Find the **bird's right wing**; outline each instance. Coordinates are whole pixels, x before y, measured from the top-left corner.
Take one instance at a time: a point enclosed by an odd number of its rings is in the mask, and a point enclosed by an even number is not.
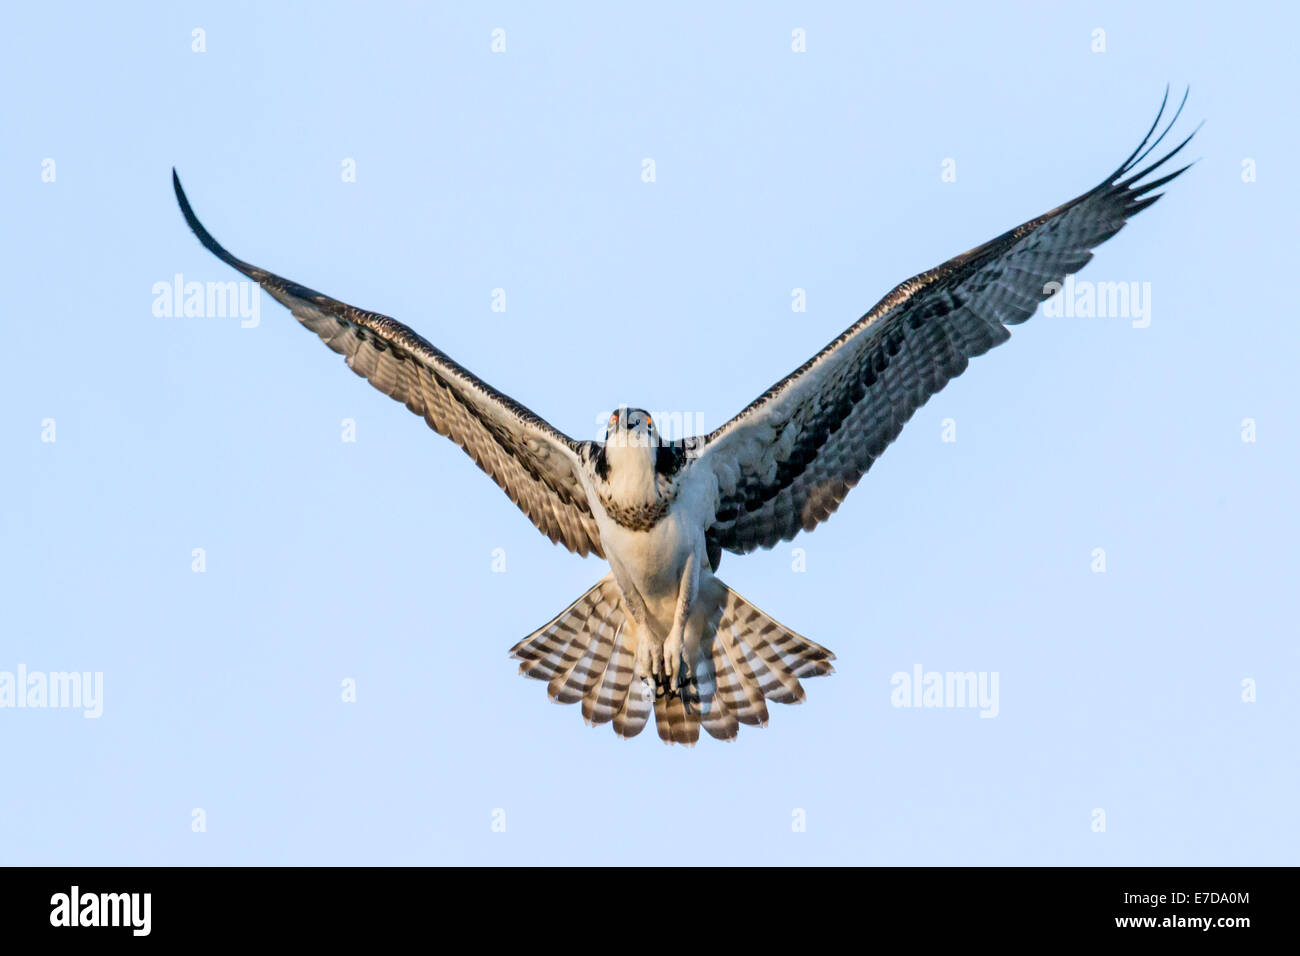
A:
[[[599,532],[580,479],[582,443],[569,438],[523,406],[488,385],[401,323],[380,314],[361,310],[238,259],[221,246],[197,219],[173,170],[174,189],[185,219],[202,244],[219,258],[259,284],[332,349],[344,355],[350,369],[424,418],[432,429],[457,443],[507,494],[546,536],[582,556],[592,553],[603,557]]]

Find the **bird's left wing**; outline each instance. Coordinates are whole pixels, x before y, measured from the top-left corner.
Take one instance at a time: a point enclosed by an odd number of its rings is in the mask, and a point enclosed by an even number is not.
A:
[[[599,532],[580,479],[582,443],[570,439],[528,409],[483,382],[403,324],[381,314],[360,310],[238,259],[223,248],[197,219],[173,170],[174,191],[187,222],[206,249],[257,283],[332,349],[344,355],[349,368],[423,418],[433,430],[457,443],[509,496],[545,535],[578,554],[603,556]]]
[[[1026,321],[1067,275],[1075,272],[1092,258],[1091,249],[1116,233],[1127,219],[1159,198],[1153,191],[1181,173],[1187,166],[1153,180],[1140,182],[1181,150],[1191,136],[1157,161],[1134,171],[1170,131],[1183,106],[1151,143],[1168,101],[1168,90],[1158,116],[1141,144],[1109,178],[1078,198],[902,284],[808,362],[767,391],[732,420],[699,442],[691,468],[706,467],[717,477],[719,502],[709,536],[710,546],[740,553],[774,545],[826,520],[922,403],[965,369],[970,359],[1010,338],[1006,326]]]

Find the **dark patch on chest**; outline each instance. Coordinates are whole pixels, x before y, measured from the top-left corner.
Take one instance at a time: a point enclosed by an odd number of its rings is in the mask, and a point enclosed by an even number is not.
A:
[[[601,499],[607,515],[616,523],[627,530],[644,532],[653,529],[667,513],[671,504],[671,499],[658,499],[652,502],[628,506]]]

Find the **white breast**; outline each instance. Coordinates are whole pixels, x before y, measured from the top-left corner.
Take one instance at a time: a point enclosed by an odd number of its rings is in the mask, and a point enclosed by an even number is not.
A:
[[[607,515],[596,494],[589,492],[604,551],[617,578],[625,578],[639,593],[657,620],[670,624],[688,556],[695,553],[703,569],[706,560],[705,531],[716,507],[716,482],[709,473],[693,474],[688,465],[670,509],[651,529],[636,532],[619,524]],[[639,479],[632,476],[622,488],[643,488]],[[654,477],[652,464],[648,470],[652,489]],[[610,478],[616,478],[616,466]]]

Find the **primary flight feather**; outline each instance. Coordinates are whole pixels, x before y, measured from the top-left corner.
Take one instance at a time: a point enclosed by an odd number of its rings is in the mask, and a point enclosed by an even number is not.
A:
[[[221,246],[199,222],[173,170],[174,190],[187,223],[207,249],[265,289],[362,376],[458,444],[509,496],[544,535],[574,552],[606,558],[611,571],[568,608],[511,649],[523,674],[546,681],[553,700],[582,704],[583,717],[628,738],[640,732],[652,714],[665,742],[694,744],[702,728],[716,738],[733,739],[741,724],[766,724],[768,700],[795,704],[805,696],[799,679],[829,673],[834,655],[767,616],[715,577],[723,549],[740,554],[788,540],[827,519],[920,406],[982,353],[1010,338],[1007,326],[1021,323],[1132,216],[1158,199],[1156,191],[1188,166],[1148,179],[1186,146],[1194,131],[1157,160],[1141,165],[1174,127],[1187,96],[1158,135],[1168,102],[1168,91],[1159,113],[1137,149],[1098,187],[900,285],[826,347],[716,431],[693,439],[663,442],[648,412],[622,407],[609,420],[604,441],[576,441],[483,381],[399,321],[361,310],[238,259]]]

